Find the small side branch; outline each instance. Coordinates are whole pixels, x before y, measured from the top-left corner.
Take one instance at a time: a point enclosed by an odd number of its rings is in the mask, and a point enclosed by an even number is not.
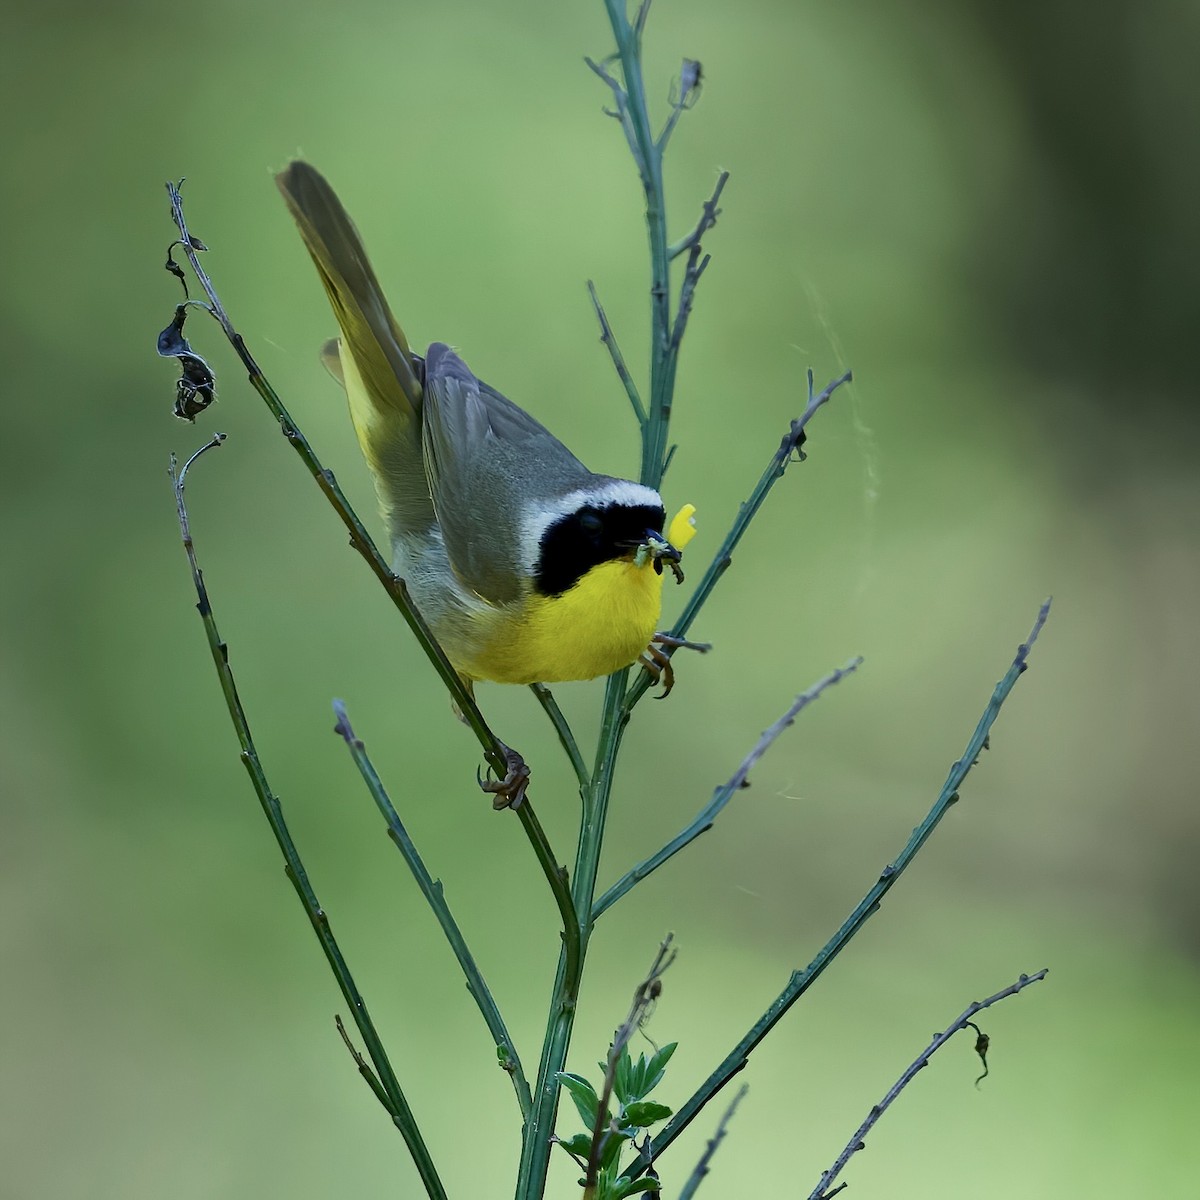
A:
[[[814,394],[813,372],[808,371],[808,402],[801,416],[791,422],[789,429],[749,497],[740,507],[732,526],[685,606],[680,617],[670,632],[673,638],[684,638],[718,582],[731,565],[733,553],[774,486],[784,474],[806,438],[806,430],[815,413],[829,401],[838,388],[852,380],[850,371],[831,382],[818,394]],[[627,715],[652,685],[652,680],[644,673],[640,673],[626,695],[625,708]]]
[[[581,789],[586,789],[590,783],[590,775],[570,726],[550,690],[546,685],[540,683],[530,684],[530,689],[549,718],[556,732],[575,773]]]
[[[954,763],[934,804],[894,861],[887,865],[845,922],[804,970],[794,971],[787,985],[762,1016],[690,1098],[678,1110],[647,1151],[643,1151],[624,1174],[632,1178],[657,1159],[714,1096],[748,1063],[750,1054],[847,945],[880,906],[883,899],[926,842],[951,806],[959,799],[959,789],[988,743],[989,733],[1008,695],[1027,667],[1028,656],[1048,616],[1051,604],[1049,599],[1041,607],[1029,638],[1021,644],[1009,669],[994,690],[962,757]]]
[[[593,281],[588,280],[587,285],[590,297],[601,328],[601,340],[608,350],[614,366],[623,385],[640,426],[644,428],[648,418],[645,408],[635,383],[617,343],[604,309],[598,297]]]
[[[705,233],[714,226],[721,211],[718,206],[721,194],[730,176],[729,171],[722,171],[710,199],[703,204],[701,216],[693,230],[678,242],[672,244],[668,250],[668,257],[672,260],[681,254],[690,251],[699,246]]]
[[[865,1148],[865,1137],[903,1090],[928,1063],[932,1055],[961,1030],[974,1024],[970,1019],[979,1012],[1021,991],[1028,986],[1045,978],[1048,969],[1044,969],[1032,975],[1022,975],[1013,984],[982,1001],[974,1002],[944,1031],[934,1036],[933,1040],[905,1070],[879,1103],[874,1106],[833,1164],[822,1176],[817,1186],[810,1194],[808,1200],[828,1200],[847,1185],[843,1184],[831,1192],[830,1188],[855,1153]]]
[[[339,1014],[335,1014],[335,1026],[342,1041],[360,1073],[384,1108],[391,1113],[391,1103],[386,1091],[371,1067],[357,1049],[351,1039]]]
[[[631,151],[641,173],[645,176],[647,170],[645,161],[631,117],[629,109],[629,96],[625,89],[606,67],[611,58],[598,63],[585,55],[584,62],[611,90],[616,106],[616,110],[605,110],[607,114],[618,120],[621,125]]]
[[[709,1140],[701,1157],[679,1194],[678,1200],[690,1200],[709,1171],[712,1158],[726,1134],[728,1126],[737,1108],[748,1092],[748,1085],[741,1085],[719,1122],[713,1137]]]
[[[716,789],[710,801],[689,825],[653,855],[636,865],[603,894],[593,907],[592,914],[593,923],[613,904],[677,853],[713,826],[717,817],[737,791],[747,786],[748,774],[787,727],[791,726],[800,712],[828,689],[856,670],[863,660],[859,656],[823,678],[797,697],[785,713],[767,729],[727,782]]]
[[[237,692],[226,645],[221,639],[195,550],[184,494],[188,471],[203,453],[222,444],[226,435],[219,434],[189,458],[178,474],[172,457],[171,473],[181,534],[198,600],[197,604],[224,697],[241,749],[241,757],[285,861],[285,871],[303,906],[362,1037],[375,1069],[374,1079],[363,1073],[403,1136],[430,1200],[447,1200],[445,1191],[413,1114],[330,925],[327,915],[320,905],[286,823],[280,802],[271,789],[251,735],[248,719]]]
[[[515,1046],[493,997],[446,902],[442,882],[433,879],[409,835],[368,755],[362,740],[355,735],[343,702],[335,699],[333,707],[337,719],[335,730],[344,740],[375,803],[386,823],[389,836],[403,856],[427,902],[433,911],[457,959],[466,979],[468,989],[484,1018],[494,1045],[503,1052],[503,1063],[512,1080],[523,1119],[528,1117],[531,1104],[530,1090]]]
[[[248,372],[249,379],[349,533],[350,543],[367,563],[406,622],[474,734],[498,780],[508,773],[510,752],[488,726],[474,700],[411,599],[404,581],[391,570],[333,476],[323,465],[234,328],[217,295],[212,282],[200,264],[196,252],[207,248],[187,229],[179,185],[167,183],[173,220],[180,234],[180,246],[208,299],[213,313]],[[563,937],[568,947],[578,944],[578,920],[565,879],[565,871],[552,852],[535,814],[525,801],[516,808],[564,921]]]
[[[674,961],[677,952],[672,948],[673,935],[668,934],[659,947],[650,969],[635,991],[626,1021],[615,1032],[608,1056],[605,1077],[597,1108],[585,1178],[584,1200],[593,1200],[604,1146],[608,1136],[609,1106],[614,1090],[617,1070],[621,1057],[634,1033],[640,1028],[650,1013],[661,992],[661,977]]]

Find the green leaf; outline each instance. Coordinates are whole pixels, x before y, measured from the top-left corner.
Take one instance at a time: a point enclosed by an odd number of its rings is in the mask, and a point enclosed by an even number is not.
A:
[[[634,1180],[626,1180],[619,1183],[613,1194],[615,1200],[621,1200],[630,1195],[641,1192],[657,1192],[660,1187],[660,1180],[653,1178],[644,1177]]]
[[[565,1072],[558,1072],[558,1080],[568,1091],[585,1126],[589,1130],[594,1129],[599,1105],[599,1099],[592,1085],[580,1076]]]
[[[625,1142],[629,1139],[629,1135],[621,1131],[615,1132],[609,1130],[605,1136],[600,1162],[601,1168],[615,1168]]]
[[[591,1135],[587,1133],[578,1133],[567,1139],[559,1139],[559,1143],[564,1149],[580,1158],[586,1159],[590,1155],[591,1143]]]
[[[643,1128],[664,1120],[671,1116],[673,1110],[665,1105],[650,1101],[639,1101],[626,1106],[622,1114],[622,1124]]]
[[[657,1086],[664,1076],[666,1067],[679,1043],[671,1043],[659,1049],[652,1057],[646,1069],[644,1085],[640,1093],[640,1097],[645,1097]]]
[[[633,1067],[631,1058],[626,1047],[622,1051],[617,1063],[614,1080],[614,1091],[620,1104],[624,1104],[633,1099],[641,1099],[640,1095],[635,1092],[637,1074]]]

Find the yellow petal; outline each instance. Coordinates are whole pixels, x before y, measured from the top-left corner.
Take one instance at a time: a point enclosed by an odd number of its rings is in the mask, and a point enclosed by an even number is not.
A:
[[[690,541],[696,533],[694,517],[696,510],[695,505],[685,504],[669,523],[668,540],[672,546],[681,551]]]

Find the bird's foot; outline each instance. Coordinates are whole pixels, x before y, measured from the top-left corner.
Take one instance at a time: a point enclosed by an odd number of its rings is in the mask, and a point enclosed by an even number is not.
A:
[[[504,755],[506,767],[506,775],[500,780],[487,779],[477,776],[481,790],[493,796],[493,809],[500,810],[505,808],[518,809],[524,799],[530,776],[530,770],[520,753],[499,741],[500,747]]]
[[[660,632],[655,635],[646,650],[639,658],[640,665],[652,676],[654,684],[662,683],[664,689],[655,699],[664,699],[672,691],[675,679],[670,653],[680,648],[693,650],[700,653],[705,653],[711,649],[711,644],[694,642]]]

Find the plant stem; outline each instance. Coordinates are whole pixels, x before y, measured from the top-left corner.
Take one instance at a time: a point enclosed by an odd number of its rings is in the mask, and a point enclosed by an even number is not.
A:
[[[483,1016],[495,1046],[504,1050],[506,1058],[505,1069],[511,1077],[523,1118],[528,1118],[531,1102],[529,1086],[525,1078],[518,1053],[492,995],[446,902],[441,881],[433,879],[411,839],[367,753],[364,743],[353,733],[343,701],[333,701],[337,722],[335,729],[343,738],[387,826],[390,838],[401,852],[426,900],[434,912],[467,980],[468,989]]]
[[[608,350],[613,365],[626,391],[640,428],[644,428],[648,418],[638,390],[618,345],[604,309],[600,301],[593,282],[589,279],[587,286],[592,303],[601,328],[601,340]]]
[[[611,88],[619,119],[633,155],[643,189],[651,263],[650,403],[643,406],[595,293],[591,291],[605,341],[639,422],[642,436],[641,482],[658,489],[668,460],[667,443],[674,382],[674,366],[687,316],[683,311],[673,329],[671,317],[670,263],[661,159],[667,136],[656,142],[651,129],[641,65],[641,38],[650,0],[643,0],[631,24],[624,0],[604,0],[622,69],[620,82],[602,65],[587,59],[588,65]],[[577,964],[572,965],[565,944],[558,965],[530,1120],[527,1124],[516,1191],[517,1200],[538,1200],[544,1193],[559,1093],[558,1073],[563,1069],[569,1047],[583,964],[592,927],[592,912],[602,843],[617,757],[629,712],[626,700],[629,672],[627,667],[608,678],[593,770],[586,780],[580,755],[573,753],[552,710],[547,709],[580,779],[583,809],[572,884],[572,899],[579,921],[580,951]],[[701,235],[714,219],[723,178],[701,217],[701,225],[686,239],[692,290],[703,266],[695,269]]]
[[[571,1038],[582,973],[591,927],[590,919],[578,928],[580,943],[578,956],[572,961],[565,945],[559,960],[533,1100],[533,1111],[526,1127],[516,1191],[517,1200],[538,1200],[544,1193],[560,1089],[558,1073],[564,1069]],[[608,677],[595,766],[588,786],[582,789],[583,809],[573,880],[572,895],[576,912],[590,915],[616,758],[626,720],[622,704],[629,668]]]
[[[530,688],[549,718],[571,763],[581,789],[586,789],[590,782],[589,773],[570,726],[547,685],[535,682]]]
[[[655,489],[659,486],[665,465],[666,443],[671,412],[673,376],[669,368],[671,330],[669,261],[661,149],[654,138],[650,124],[640,58],[645,5],[632,26],[627,15],[626,0],[604,0],[622,69],[625,102],[618,104],[625,119],[644,195],[651,264],[651,335],[650,398],[646,420],[642,426],[641,482]]]
[[[1029,638],[1020,646],[1009,670],[997,685],[961,758],[952,765],[948,777],[927,816],[915,829],[897,858],[887,866],[841,927],[804,970],[793,972],[788,984],[763,1015],[690,1098],[679,1109],[654,1141],[649,1154],[643,1152],[623,1174],[633,1178],[659,1157],[721,1088],[748,1063],[749,1055],[793,1005],[805,993],[880,906],[881,901],[920,850],[950,807],[959,799],[959,789],[987,745],[990,729],[1019,676],[1026,670],[1028,655],[1048,616],[1051,602],[1047,600],[1041,607]]]
[[[272,792],[253,741],[247,717],[239,697],[230,664],[227,645],[221,640],[194,546],[184,496],[187,471],[203,452],[221,444],[225,435],[219,434],[189,458],[177,476],[172,458],[172,478],[181,533],[198,599],[198,607],[226,704],[241,747],[241,757],[285,861],[285,871],[299,897],[366,1046],[388,1104],[388,1111],[404,1138],[430,1200],[445,1200],[446,1195],[412,1112],[333,933],[328,917],[319,903],[285,821],[279,799]]]
[[[352,546],[362,555],[397,607],[475,734],[491,766],[502,776],[507,768],[502,746],[486,724],[475,702],[410,598],[404,581],[394,574],[337,484],[332,472],[326,470],[232,324],[207,274],[201,266],[184,218],[182,197],[177,184],[167,183],[174,221],[181,234],[181,246],[211,306],[210,310],[248,372],[249,381],[264,401],[286,437],[348,530]]]
[[[712,1138],[708,1142],[702,1156],[679,1194],[678,1200],[691,1200],[699,1186],[710,1169],[710,1163],[726,1133],[729,1124],[738,1106],[748,1091],[748,1085],[743,1085],[737,1092],[720,1120]]]
[[[810,1194],[808,1200],[827,1200],[847,1185],[843,1184],[831,1193],[828,1189],[844,1168],[853,1154],[864,1148],[866,1136],[902,1091],[928,1063],[931,1056],[957,1033],[972,1023],[971,1018],[981,1011],[1023,990],[1028,986],[1045,978],[1049,970],[1043,969],[1031,975],[1022,975],[1012,984],[982,1001],[973,1002],[945,1031],[935,1035],[931,1042],[905,1070],[879,1103],[873,1106],[867,1117],[855,1132],[831,1167],[823,1174],[817,1186]]]
[[[396,606],[475,735],[489,764],[501,779],[507,771],[506,749],[487,725],[474,700],[410,598],[404,581],[390,569],[336,482],[333,473],[325,469],[232,324],[198,258],[194,241],[186,225],[179,186],[167,183],[173,219],[181,235],[181,247],[210,303],[210,309],[248,372],[249,381],[263,399],[285,435],[349,532],[351,545],[361,554]],[[553,853],[531,807],[524,802],[516,809],[563,918],[565,944],[571,946],[579,920],[572,908],[565,873]]]
[[[793,724],[798,714],[826,690],[857,669],[863,660],[859,657],[829,674],[798,696],[785,713],[767,729],[727,782],[716,789],[710,801],[691,823],[658,851],[631,869],[607,890],[592,907],[593,924],[613,904],[675,854],[713,826],[717,817],[735,793],[746,785],[749,772],[786,728]]]
[[[838,388],[852,379],[851,371],[830,382],[818,395],[813,393],[813,375],[810,369],[808,373],[808,402],[802,415],[792,422],[789,429],[749,497],[741,506],[730,529],[670,632],[673,637],[684,638],[711,593],[732,562],[732,554],[773,487],[782,478],[804,438],[807,426],[817,411],[828,402]],[[654,682],[647,674],[643,673],[630,687],[626,702],[629,713]]]

